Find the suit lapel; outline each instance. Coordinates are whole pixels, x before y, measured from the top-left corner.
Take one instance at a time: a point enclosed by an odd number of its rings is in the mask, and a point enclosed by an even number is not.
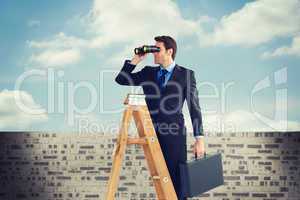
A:
[[[173,73],[172,73],[170,78],[167,82],[165,87],[165,91],[167,88],[170,84],[170,82],[176,82],[179,77],[179,74],[180,70],[177,64],[176,64],[174,68]]]

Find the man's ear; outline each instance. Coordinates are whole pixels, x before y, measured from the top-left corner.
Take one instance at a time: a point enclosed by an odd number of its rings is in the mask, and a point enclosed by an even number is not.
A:
[[[168,55],[172,56],[173,52],[173,49],[171,48],[167,50]]]

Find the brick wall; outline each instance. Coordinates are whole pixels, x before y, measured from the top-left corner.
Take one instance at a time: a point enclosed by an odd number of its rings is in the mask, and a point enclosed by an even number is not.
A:
[[[0,135],[0,199],[6,200],[15,199],[61,199],[65,200],[70,199],[90,200],[95,199],[104,199],[109,174],[112,163],[112,154],[115,146],[116,138],[112,136],[101,134],[91,134],[33,133],[2,133]],[[295,200],[300,200],[300,132],[278,133],[274,132],[258,133],[208,133],[206,137],[207,153],[222,152],[225,184],[198,197],[190,199],[230,200],[238,199]],[[118,191],[115,199],[155,199],[156,195],[151,181],[142,149],[137,145],[132,145],[127,148],[125,158],[123,162]],[[192,151],[193,137],[188,137],[188,159],[193,159]]]

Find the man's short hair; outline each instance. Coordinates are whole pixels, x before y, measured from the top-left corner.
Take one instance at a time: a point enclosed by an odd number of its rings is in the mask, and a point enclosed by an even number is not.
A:
[[[166,49],[171,49],[172,47],[173,51],[172,57],[174,61],[175,58],[177,49],[177,45],[176,42],[172,37],[168,36],[157,36],[153,39],[155,39],[155,41],[160,42],[162,42],[164,45]]]

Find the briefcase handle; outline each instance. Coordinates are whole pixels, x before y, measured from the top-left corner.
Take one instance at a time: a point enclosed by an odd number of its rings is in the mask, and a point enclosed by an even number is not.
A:
[[[195,160],[197,160],[197,154],[195,152]],[[204,152],[204,158],[206,158],[206,152]]]

